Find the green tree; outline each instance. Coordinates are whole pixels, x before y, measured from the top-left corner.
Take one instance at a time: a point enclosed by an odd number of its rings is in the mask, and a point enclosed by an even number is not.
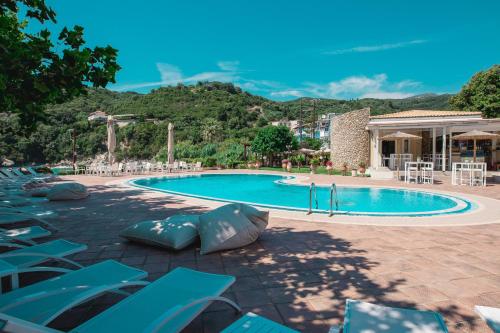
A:
[[[116,61],[117,51],[110,46],[90,48],[84,47],[83,28],[79,26],[75,26],[71,29],[64,27],[59,34],[55,45],[48,29],[44,28],[36,33],[32,33],[27,29],[28,23],[36,21],[43,26],[48,23],[56,23],[56,13],[42,0],[2,0],[0,4],[0,109],[19,114],[20,124],[24,127],[33,130],[37,122],[46,118],[44,111],[48,104],[62,103],[86,92],[85,86],[104,87],[110,82],[115,82],[115,74],[120,68]]]
[[[453,106],[462,110],[475,111],[481,111],[484,117],[491,118],[500,117],[500,65],[495,65],[485,71],[481,71],[474,75],[467,84],[463,86],[461,91],[450,99],[450,104]]]
[[[301,144],[304,147],[302,148],[306,148],[314,150],[318,150],[320,149],[322,145],[322,141],[320,139],[307,137],[305,138],[304,138]]]
[[[273,157],[272,155],[296,149],[298,145],[297,141],[294,137],[291,131],[285,126],[269,126],[263,128],[259,130],[255,138],[252,143],[252,151],[263,156]]]

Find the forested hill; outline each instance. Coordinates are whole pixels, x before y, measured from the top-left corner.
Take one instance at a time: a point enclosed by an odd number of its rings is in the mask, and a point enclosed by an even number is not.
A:
[[[301,106],[305,110],[311,109],[314,103],[319,114],[332,112],[341,113],[365,107],[370,107],[373,114],[380,114],[412,109],[425,109],[450,110],[448,101],[451,95],[424,94],[402,99],[375,99],[371,98],[347,100],[321,99],[303,98],[285,102],[277,102],[245,92],[229,83],[210,82],[191,86],[180,85],[173,87],[159,88],[147,94],[142,94],[131,92],[120,93],[104,89],[90,90],[87,96],[79,97],[72,101],[49,108],[49,112],[66,112],[70,109],[77,112],[83,112],[90,113],[99,108],[109,114],[134,114],[150,118],[165,119],[173,121],[189,118],[202,119],[210,116],[224,122],[233,119],[234,124],[226,124],[230,127],[238,127],[238,121],[254,121],[261,117],[269,121],[287,118],[291,120],[298,118]]]
[[[119,153],[122,157],[141,158],[152,158],[165,144],[167,122],[173,122],[176,127],[176,142],[182,142],[187,147],[202,146],[209,141],[213,145],[223,145],[228,142],[252,140],[257,129],[266,125],[271,121],[282,119],[297,119],[302,105],[304,120],[312,119],[313,99],[304,98],[286,102],[278,102],[250,94],[229,83],[211,82],[188,86],[163,87],[146,94],[128,92],[120,93],[102,89],[89,89],[88,94],[66,103],[49,107],[47,111],[47,123],[39,126],[36,131],[27,137],[14,118],[3,116],[0,126],[0,157],[6,157],[20,163],[28,161],[43,162],[56,162],[71,157],[71,139],[70,130],[75,129],[77,133],[77,150],[80,158],[97,154],[105,151],[106,125],[101,123],[88,123],[87,118],[89,113],[100,110],[112,115],[125,114],[137,115],[138,123],[118,129]],[[314,102],[317,115],[332,112],[340,113],[364,107],[372,107],[372,114],[385,113],[411,109],[434,109],[445,110],[450,108],[448,101],[450,95],[434,95],[430,94],[397,100],[363,99],[346,101],[329,99],[319,99]],[[147,119],[161,120],[155,124]]]

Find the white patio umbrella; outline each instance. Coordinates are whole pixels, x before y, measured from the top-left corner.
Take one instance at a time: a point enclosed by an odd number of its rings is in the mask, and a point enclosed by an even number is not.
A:
[[[397,153],[397,144],[399,140],[407,139],[410,140],[416,140],[423,139],[419,136],[399,131],[392,133],[384,136],[379,139],[382,140],[394,140],[395,142],[395,150]]]
[[[107,133],[108,135],[107,140],[108,156],[108,160],[110,165],[114,163],[114,153],[116,146],[116,134],[114,128],[114,119],[112,116],[108,116],[107,125]]]
[[[168,164],[173,164],[174,162],[174,125],[171,123],[169,123],[168,126],[168,137],[167,156],[167,160]]]
[[[476,142],[478,140],[491,140],[500,137],[500,135],[492,133],[480,131],[478,130],[473,130],[468,132],[453,136],[452,139],[465,141],[463,140],[472,140],[474,141],[473,148],[473,161],[476,162],[476,149],[477,151]]]

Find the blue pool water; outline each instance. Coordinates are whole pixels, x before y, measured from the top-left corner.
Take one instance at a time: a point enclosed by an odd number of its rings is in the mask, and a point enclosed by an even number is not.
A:
[[[205,175],[197,175],[140,179],[131,182],[135,185],[165,192],[222,201],[237,202],[245,202],[268,207],[277,207],[295,210],[309,210],[309,186],[293,185],[284,183],[289,177],[276,175],[236,174],[207,174]],[[345,187],[339,186],[337,190],[339,203],[338,213],[353,214],[384,215],[400,215],[409,216],[443,214],[447,214],[463,212],[471,208],[471,203],[459,198],[420,191],[384,188],[354,187]],[[325,212],[329,209],[330,191],[328,187],[317,186],[318,212]]]

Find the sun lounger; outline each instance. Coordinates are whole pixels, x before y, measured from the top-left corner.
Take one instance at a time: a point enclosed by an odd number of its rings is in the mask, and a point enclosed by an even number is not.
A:
[[[50,236],[51,232],[41,227],[37,226],[30,227],[14,229],[9,230],[0,228],[0,247],[3,243],[18,242],[24,244],[35,245],[36,243],[32,240],[39,238]]]
[[[240,312],[239,307],[231,300],[221,297],[221,294],[231,286],[235,278],[230,276],[205,273],[183,268],[177,268],[94,317],[69,332],[76,333],[107,333],[111,332],[130,333],[144,332],[155,333],[172,333],[179,332],[193,320],[214,301],[224,301]],[[0,313],[0,319],[3,323],[2,331],[8,333],[33,332],[56,333],[60,332],[8,314]]]
[[[53,231],[57,231],[57,228],[47,221],[41,217],[34,214],[21,212],[20,213],[14,212],[10,212],[0,211],[0,225],[9,224],[13,224],[31,221],[34,221],[39,223]]]
[[[141,280],[147,277],[147,272],[110,260],[99,263],[63,274],[53,278],[32,284],[0,295],[0,312],[9,315],[41,325],[46,325],[66,311],[93,298],[109,292],[130,295],[120,289],[125,287],[145,285],[149,283]]]
[[[489,307],[483,306],[475,306],[475,310],[479,315],[495,333],[500,333],[500,308]]]
[[[297,331],[289,328],[268,319],[257,315],[253,313],[249,312],[242,317],[231,325],[222,331],[221,333],[300,333]]]
[[[443,319],[439,313],[431,311],[424,311],[412,309],[388,307],[364,302],[355,300],[347,299],[346,303],[343,327],[342,333],[376,332],[393,333],[415,333],[419,332],[432,333],[447,333],[448,331]],[[329,333],[339,332],[340,328],[336,331],[333,327]]]
[[[51,260],[65,263],[75,267],[81,268],[83,265],[64,257],[78,253],[87,249],[86,245],[71,242],[61,239],[35,245],[23,247],[16,246],[20,248],[6,252],[0,254],[0,260],[5,264],[10,265],[15,267],[17,271],[34,266],[36,266]],[[18,288],[18,273],[12,275],[12,288]],[[1,275],[3,276],[10,275],[5,273]],[[61,271],[68,271],[67,268]]]

